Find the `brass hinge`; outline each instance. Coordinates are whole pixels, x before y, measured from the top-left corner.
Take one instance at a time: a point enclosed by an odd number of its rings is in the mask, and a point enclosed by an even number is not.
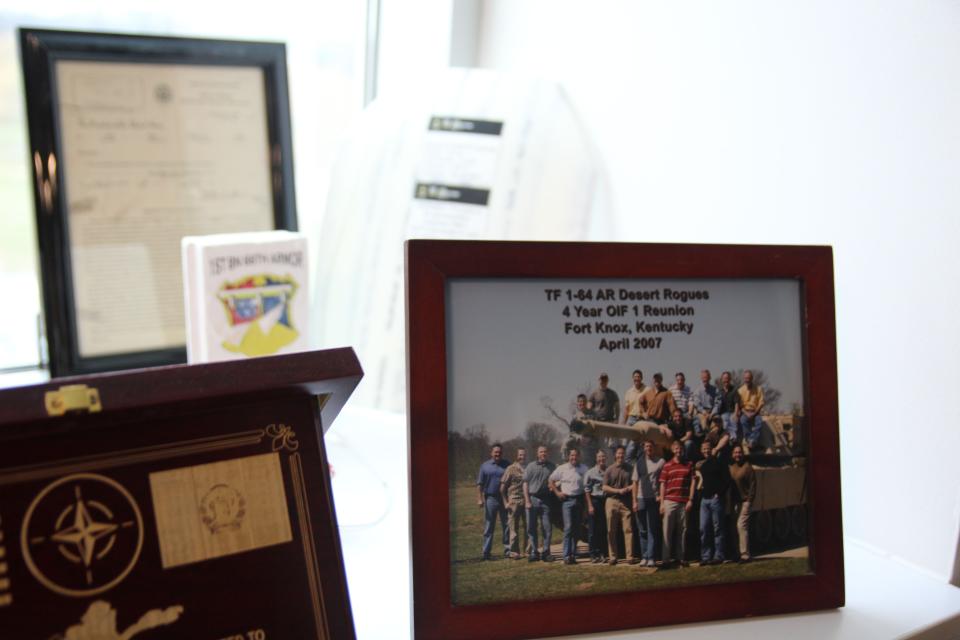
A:
[[[100,412],[102,408],[99,392],[96,388],[89,388],[84,384],[62,386],[59,390],[46,392],[44,400],[48,416],[60,416],[71,411],[90,413]]]

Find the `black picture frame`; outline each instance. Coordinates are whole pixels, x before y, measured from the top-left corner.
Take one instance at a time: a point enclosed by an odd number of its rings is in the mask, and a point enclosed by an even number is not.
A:
[[[70,209],[64,186],[64,175],[71,168],[62,164],[63,152],[56,86],[56,64],[61,61],[85,61],[142,64],[162,64],[255,67],[263,71],[269,148],[263,150],[269,169],[275,229],[297,230],[297,224],[285,45],[281,43],[235,41],[20,28],[19,33],[28,121],[31,167],[35,205],[41,282],[50,373],[54,377],[186,362],[186,346],[90,356],[80,353],[74,283],[71,262]]]

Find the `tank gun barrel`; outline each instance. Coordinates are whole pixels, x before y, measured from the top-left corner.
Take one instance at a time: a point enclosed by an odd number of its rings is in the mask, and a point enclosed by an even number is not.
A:
[[[573,432],[583,435],[612,438],[626,438],[639,442],[650,440],[656,445],[666,448],[669,444],[672,436],[670,430],[665,426],[649,421],[640,421],[630,425],[587,419],[574,419],[571,423],[570,427]]]

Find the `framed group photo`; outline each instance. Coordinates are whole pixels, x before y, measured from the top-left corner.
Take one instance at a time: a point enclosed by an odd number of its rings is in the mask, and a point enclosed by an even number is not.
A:
[[[844,603],[832,250],[828,247],[506,242],[412,240],[407,243],[408,383],[414,618],[415,638],[536,638],[837,607]]]

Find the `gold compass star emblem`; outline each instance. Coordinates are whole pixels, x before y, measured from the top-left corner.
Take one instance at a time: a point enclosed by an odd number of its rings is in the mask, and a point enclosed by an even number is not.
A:
[[[83,500],[81,486],[74,486],[76,503],[65,508],[58,519],[57,525],[58,529],[64,520],[67,520],[72,512],[72,526],[55,532],[49,539],[65,546],[59,549],[62,554],[72,561],[82,563],[86,569],[86,580],[88,585],[93,583],[91,568],[98,544],[102,539],[101,550],[96,559],[102,559],[112,548],[115,542],[115,533],[120,526],[114,523],[97,521],[90,511],[95,510],[107,518],[112,519],[114,514],[106,507],[96,502],[87,503]],[[123,522],[124,527],[132,526],[132,521]],[[71,553],[69,547],[74,547],[77,553]]]
[[[100,593],[116,585],[126,577],[138,560],[143,540],[142,519],[136,503],[128,491],[114,480],[97,474],[74,474],[51,483],[34,499],[25,517],[21,537],[21,545],[27,565],[34,577],[48,588],[63,595],[83,597]]]

